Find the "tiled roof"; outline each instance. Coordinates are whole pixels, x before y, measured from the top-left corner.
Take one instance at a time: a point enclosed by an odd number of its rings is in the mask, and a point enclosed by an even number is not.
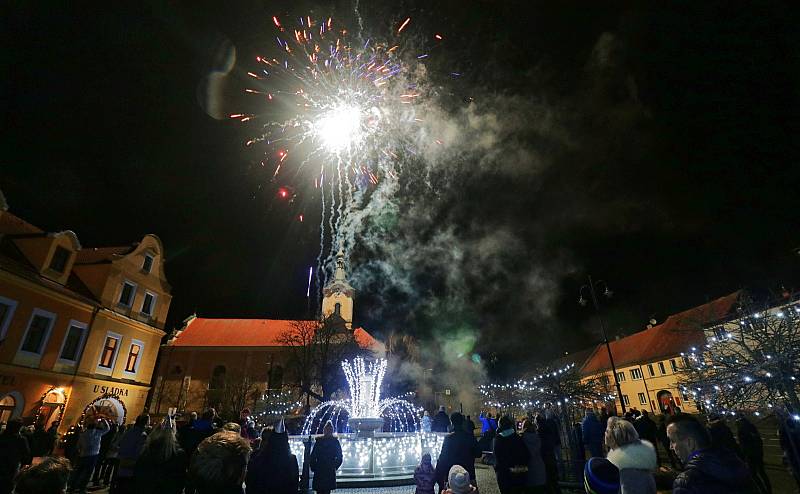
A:
[[[13,235],[38,234],[45,233],[41,229],[23,220],[9,212],[5,210],[5,212],[0,213],[0,234]]]
[[[304,323],[309,321],[261,319],[234,319],[194,318],[189,321],[183,329],[175,338],[171,345],[182,347],[269,347],[284,346],[279,340],[281,334],[292,329],[295,323]],[[357,342],[362,348],[372,348],[378,343],[364,328],[358,328],[353,331]]]
[[[78,251],[76,257],[75,264],[94,264],[113,260],[114,256],[123,256],[133,251],[136,245],[112,247],[92,248],[85,248]]]
[[[668,317],[664,322],[651,328],[617,340],[610,342],[611,350],[617,367],[643,362],[651,362],[659,359],[678,355],[691,347],[704,344],[705,338],[702,328],[711,323],[725,319],[733,313],[740,296],[740,290],[708,303]],[[584,375],[591,375],[611,368],[605,345],[601,344],[596,347],[581,371]]]

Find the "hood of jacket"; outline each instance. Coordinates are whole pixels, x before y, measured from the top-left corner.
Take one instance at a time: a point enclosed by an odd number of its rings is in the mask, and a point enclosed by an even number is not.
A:
[[[627,469],[637,469],[653,471],[657,468],[657,460],[655,448],[649,441],[641,440],[612,450],[608,452],[607,459],[620,470]]]

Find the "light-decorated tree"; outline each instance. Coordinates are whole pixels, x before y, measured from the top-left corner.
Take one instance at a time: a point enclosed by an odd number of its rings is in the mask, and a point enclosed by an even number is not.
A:
[[[704,346],[689,348],[684,354],[685,365],[679,377],[680,384],[684,393],[692,395],[706,411],[721,414],[751,413],[757,416],[775,411],[779,416],[790,416],[800,421],[800,381],[800,301],[785,301],[777,305],[759,306],[742,297],[737,314],[725,322],[704,329],[708,341]]]
[[[297,393],[289,390],[265,390],[256,402],[253,408],[252,417],[258,426],[264,426],[275,422],[285,416],[293,413],[303,406],[302,402],[298,400]]]
[[[492,384],[484,385],[479,388],[484,400],[484,406],[496,408],[502,413],[518,417],[547,408],[556,408],[560,414],[573,418],[579,416],[584,408],[603,403],[613,398],[608,389],[600,380],[583,378],[574,363],[558,369],[543,366],[529,377],[509,384]]]

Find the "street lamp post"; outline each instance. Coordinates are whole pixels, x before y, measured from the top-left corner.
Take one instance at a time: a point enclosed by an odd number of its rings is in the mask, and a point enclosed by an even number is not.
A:
[[[599,320],[602,335],[608,354],[619,399],[623,416],[626,412],[626,409],[617,372],[601,312],[595,290],[595,287],[601,284],[605,287],[604,294],[607,298],[611,297],[613,293],[608,287],[607,283],[603,280],[593,281],[591,276],[588,276],[588,284],[581,287],[579,294],[579,304],[586,306],[586,301],[583,297],[583,290],[588,288],[590,292],[592,301]]]

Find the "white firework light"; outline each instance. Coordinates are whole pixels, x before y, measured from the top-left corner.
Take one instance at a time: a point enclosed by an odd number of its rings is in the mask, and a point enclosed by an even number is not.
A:
[[[320,285],[320,267],[330,266],[331,258],[322,254],[347,247],[339,229],[351,208],[358,206],[364,195],[358,193],[384,180],[398,178],[403,157],[414,155],[423,134],[417,108],[424,95],[415,75],[426,72],[421,68],[429,54],[404,50],[401,41],[410,18],[398,23],[398,28],[384,41],[373,39],[354,39],[346,29],[336,27],[332,19],[316,19],[301,16],[293,28],[284,26],[278,17],[273,17],[278,53],[256,57],[257,67],[247,74],[255,80],[246,91],[262,99],[256,112],[235,114],[230,117],[244,121],[262,121],[263,133],[246,142],[248,146],[263,146],[264,152],[261,162],[277,185],[300,178],[312,181],[321,203],[320,250],[317,265],[317,289]],[[442,42],[442,36],[438,34],[431,37],[434,43]],[[280,198],[291,197],[281,189]]]

